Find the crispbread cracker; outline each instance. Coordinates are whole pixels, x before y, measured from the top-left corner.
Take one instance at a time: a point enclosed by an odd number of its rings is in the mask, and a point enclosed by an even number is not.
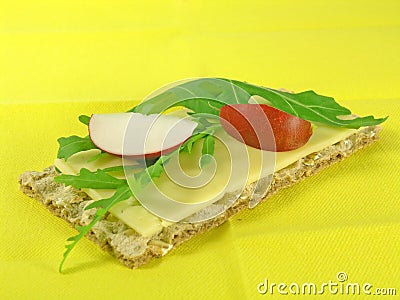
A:
[[[317,153],[313,153],[279,171],[275,172],[271,184],[265,187],[264,191],[258,192],[259,186],[254,183],[247,186],[237,201],[222,214],[212,219],[199,223],[178,222],[166,227],[159,233],[149,237],[142,236],[116,218],[109,214],[94,226],[87,237],[96,243],[103,249],[108,251],[114,255],[125,265],[130,268],[136,268],[147,263],[154,258],[163,256],[178,245],[194,236],[218,226],[225,222],[232,216],[249,207],[249,202],[253,201],[252,197],[261,196],[263,201],[282,189],[291,186],[307,177],[311,176],[337,162],[342,160],[358,150],[371,144],[378,139],[379,126],[363,128],[342,141],[323,149]],[[72,225],[87,225],[94,216],[95,209],[83,210],[92,201],[84,192],[69,186],[54,182],[54,177],[58,174],[53,165],[42,172],[29,171],[19,177],[20,189],[27,195],[38,200],[55,215],[62,218]]]

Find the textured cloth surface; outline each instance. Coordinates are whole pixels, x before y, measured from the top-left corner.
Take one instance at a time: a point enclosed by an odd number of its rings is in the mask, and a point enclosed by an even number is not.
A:
[[[349,282],[372,283],[371,294],[378,288],[396,288],[400,295],[400,154],[400,40],[399,1],[337,1],[322,5],[319,1],[249,1],[246,5],[223,1],[211,5],[197,4],[190,1],[161,1],[139,5],[124,1],[113,4],[106,1],[94,1],[90,4],[77,1],[50,2],[5,1],[1,3],[0,62],[0,135],[2,143],[0,150],[0,263],[0,299],[99,299],[112,297],[154,299],[253,299],[259,297],[282,298],[275,288],[274,294],[259,295],[256,287],[267,278],[270,283],[296,283],[313,282],[318,286],[330,280],[337,282],[337,272],[346,272]],[[240,79],[277,88],[284,87],[297,91],[309,89],[332,96],[359,115],[391,116],[383,127],[380,141],[325,171],[280,193],[253,209],[240,214],[219,228],[185,243],[166,256],[136,270],[129,270],[89,241],[82,240],[67,261],[64,276],[57,272],[67,238],[75,233],[65,222],[53,216],[38,203],[18,191],[17,176],[27,170],[40,170],[52,164],[56,155],[58,136],[86,135],[85,127],[76,120],[80,114],[126,111],[154,89],[173,80],[198,76],[216,76]],[[338,298],[326,292],[313,298]],[[358,300],[364,296],[347,296]],[[298,295],[299,300],[311,297]]]

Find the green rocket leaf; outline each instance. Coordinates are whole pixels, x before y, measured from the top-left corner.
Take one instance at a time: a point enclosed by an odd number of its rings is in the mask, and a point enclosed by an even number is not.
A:
[[[114,189],[127,181],[124,179],[119,179],[114,177],[110,175],[106,172],[102,170],[97,170],[96,172],[92,172],[87,169],[82,168],[79,175],[70,175],[62,174],[54,178],[55,183],[56,182],[65,184],[67,186],[71,185],[77,188],[82,188],[105,189]]]
[[[72,135],[74,136],[66,137],[62,137],[58,139],[59,147],[57,158],[63,158],[67,160],[69,157],[78,152],[98,148],[94,145],[89,136],[83,138],[78,136]]]
[[[388,117],[376,119],[373,116],[359,117],[352,119],[341,118],[339,117],[351,115],[351,111],[348,109],[338,104],[333,98],[316,94],[314,91],[307,91],[295,94],[253,85],[243,82],[232,80],[222,79],[232,83],[246,91],[250,96],[257,95],[262,97],[270,102],[272,106],[283,111],[298,117],[309,121],[328,125],[336,127],[357,128],[365,126],[370,126],[377,125],[385,121]]]
[[[140,104],[131,110],[145,114],[160,113],[171,107],[178,106],[182,106],[191,110],[195,114],[204,114],[219,115],[220,108],[225,105],[242,103],[243,104],[248,103],[251,96],[256,95],[263,97],[274,107],[290,114],[309,121],[336,127],[357,128],[365,126],[372,126],[384,122],[388,117],[375,119],[373,116],[359,117],[351,119],[347,118],[352,114],[350,110],[338,104],[333,98],[320,95],[312,91],[307,91],[295,94],[258,86],[234,80],[219,78],[204,78],[183,83],[172,88]]]

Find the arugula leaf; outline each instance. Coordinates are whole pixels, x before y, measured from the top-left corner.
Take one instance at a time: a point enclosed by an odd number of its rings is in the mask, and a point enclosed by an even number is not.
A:
[[[83,138],[75,135],[68,137],[62,137],[57,140],[59,144],[59,148],[57,156],[57,158],[63,158],[66,160],[71,156],[76,153],[82,151],[93,149],[94,149],[98,148],[94,145],[89,136]]]
[[[372,116],[360,117],[353,119],[339,119],[338,116],[344,116],[352,114],[350,110],[338,104],[333,98],[316,94],[314,91],[307,91],[295,94],[258,86],[234,80],[222,79],[228,81],[243,89],[252,96],[257,95],[262,97],[269,101],[273,107],[303,119],[336,127],[356,128],[355,129],[365,126],[371,126],[379,124],[385,121],[388,117],[376,119]]]
[[[219,115],[214,115],[199,113],[192,113],[188,112],[192,119],[198,123],[198,124],[194,131],[192,135],[199,133],[209,131],[212,127],[212,129],[216,129],[216,127],[221,127],[220,118],[219,120]]]
[[[119,179],[114,177],[110,175],[106,172],[102,170],[97,170],[96,172],[92,172],[85,168],[82,168],[79,175],[70,175],[62,174],[54,178],[55,183],[56,182],[65,184],[67,186],[71,185],[77,188],[82,188],[105,189],[113,189],[117,188],[120,184],[126,183],[126,179]]]
[[[215,139],[214,138],[212,135],[208,135],[204,138],[203,143],[202,150],[201,165],[202,166],[204,166],[210,163],[211,161],[211,156],[213,156],[214,152]]]
[[[132,195],[131,191],[128,185],[126,183],[117,187],[116,191],[112,197],[95,202],[90,205],[92,208],[101,206],[103,208],[98,208],[94,217],[88,225],[84,226],[77,226],[76,229],[80,232],[76,235],[67,239],[70,243],[65,246],[67,250],[63,253],[63,258],[59,266],[59,272],[62,273],[63,266],[68,256],[72,250],[76,245],[93,227],[98,221],[102,219],[110,208],[119,202],[126,200]]]
[[[351,114],[350,110],[340,105],[332,98],[316,94],[314,91],[307,91],[295,94],[258,86],[235,80],[220,78],[204,78],[182,83],[142,103],[129,111],[139,112],[145,114],[160,113],[171,107],[178,106],[183,106],[191,110],[194,114],[201,113],[218,115],[221,107],[228,104],[247,103],[251,95],[258,95],[264,98],[271,103],[271,106],[298,117],[312,122],[324,124],[336,127],[357,128],[364,126],[371,126],[379,124],[385,121],[388,117],[375,119],[373,116],[360,117],[353,119],[343,118],[337,118],[341,116],[347,116]]]
[[[86,125],[89,125],[90,117],[86,115],[80,115],[78,118],[80,122]]]
[[[86,162],[89,162],[87,163],[92,162],[106,155],[107,155],[107,153],[101,150],[102,151],[98,154],[92,157]]]
[[[179,106],[183,106],[195,112],[219,115],[220,108],[227,104],[247,103],[249,96],[245,91],[234,84],[230,82],[214,78],[201,78],[178,85],[142,103],[130,110],[131,111],[146,114],[160,113],[171,107]]]
[[[159,178],[164,171],[164,164],[174,155],[178,152],[186,151],[190,154],[194,143],[199,140],[204,138],[208,140],[203,143],[203,154],[214,155],[214,139],[212,134],[220,125],[216,126],[212,127],[205,131],[193,135],[183,144],[176,150],[166,155],[160,157],[150,166],[145,169],[139,173],[135,174],[135,185],[134,189],[137,190],[142,188],[151,181],[156,178]],[[209,163],[210,156],[203,156],[205,159],[204,165]]]
[[[180,150],[178,149],[166,155],[164,155],[158,158],[155,162],[155,163],[145,169],[139,173],[135,175],[135,186],[134,188],[136,191],[142,188],[147,184],[153,179],[155,178],[159,178],[164,170],[164,169],[163,165],[168,161],[170,157]]]
[[[145,180],[141,180],[140,183],[143,184],[147,183],[147,181],[148,179],[159,178],[161,175],[164,169],[163,170],[163,165],[166,161],[163,160],[166,158],[160,158],[160,159],[156,161],[156,163],[148,167],[146,171],[143,171],[149,175],[140,178],[146,178]]]
[[[126,169],[133,170],[143,168],[143,166],[141,165],[130,165],[124,166],[120,165],[122,166],[117,166],[109,167],[101,169],[101,171],[109,173],[108,172],[124,171]]]
[[[57,140],[59,144],[59,148],[57,158],[63,158],[66,160],[74,154],[78,152],[97,148],[91,140],[89,136],[84,137],[80,137],[75,135],[68,137],[62,137]],[[88,125],[90,120],[90,117],[86,115],[80,115],[78,118],[81,123]],[[100,154],[91,159],[95,160],[100,157]]]
[[[84,208],[87,210],[94,208],[110,208],[117,203],[127,199],[132,196],[132,193],[130,189],[129,190],[129,195],[126,199],[127,193],[126,188],[130,188],[128,186],[127,184],[121,184],[117,189],[113,196],[109,198],[105,199],[98,200],[93,202]],[[123,197],[120,196],[122,195]]]
[[[181,147],[182,152],[183,151],[187,151],[190,154],[194,143],[199,140],[207,136],[209,134],[202,132],[196,134],[191,136]]]

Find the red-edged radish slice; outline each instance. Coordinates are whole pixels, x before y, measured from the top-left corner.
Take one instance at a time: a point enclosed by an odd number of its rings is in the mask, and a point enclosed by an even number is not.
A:
[[[259,149],[278,152],[294,150],[306,144],[312,134],[312,130],[311,123],[307,121],[267,105],[263,104],[236,104],[232,105],[227,105],[222,107],[220,113],[221,122],[224,129],[233,137],[238,140],[243,142],[248,145]]]
[[[161,115],[159,114],[145,115],[138,113],[113,113],[111,114],[92,114],[89,124],[89,132],[92,142],[99,148],[106,152],[117,155],[122,155],[132,157],[144,157],[149,158],[156,157],[176,149],[191,136],[198,123],[188,119],[184,119],[171,115]]]

